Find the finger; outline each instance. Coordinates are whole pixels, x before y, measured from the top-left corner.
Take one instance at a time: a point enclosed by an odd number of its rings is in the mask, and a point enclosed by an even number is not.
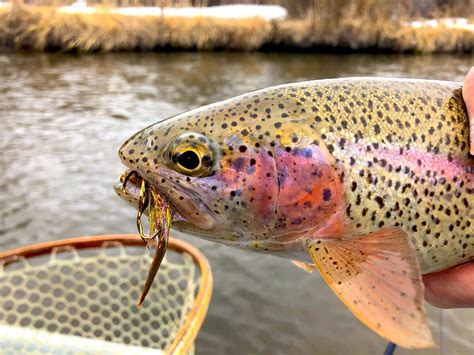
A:
[[[434,306],[442,308],[463,308],[474,307],[474,262],[470,262],[450,269],[435,273],[429,274],[423,276],[423,281],[425,285],[425,299]]]
[[[474,67],[471,68],[466,77],[464,81],[462,92],[464,101],[465,102],[469,118],[470,136],[470,153],[474,156]]]

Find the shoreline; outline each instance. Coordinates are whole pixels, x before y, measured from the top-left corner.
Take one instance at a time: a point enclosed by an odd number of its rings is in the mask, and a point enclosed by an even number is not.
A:
[[[422,54],[439,53],[472,53],[474,46],[474,31],[467,28],[448,27],[443,25],[414,27],[392,22],[375,21],[368,26],[366,22],[355,19],[334,27],[323,21],[304,19],[288,19],[270,22],[260,18],[226,19],[203,17],[133,16],[111,13],[106,11],[89,14],[58,13],[57,8],[21,6],[21,7],[0,8],[0,51],[34,51],[80,53],[111,52],[209,51],[315,52],[334,53],[418,53]]]

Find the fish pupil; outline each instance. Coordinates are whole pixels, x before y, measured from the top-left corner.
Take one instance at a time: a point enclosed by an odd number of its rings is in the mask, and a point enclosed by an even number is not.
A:
[[[179,155],[179,156],[177,161],[179,165],[189,170],[193,170],[199,167],[200,163],[200,161],[199,156],[193,151],[189,150]]]

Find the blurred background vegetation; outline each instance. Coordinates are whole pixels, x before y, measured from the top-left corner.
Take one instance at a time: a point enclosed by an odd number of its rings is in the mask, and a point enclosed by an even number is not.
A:
[[[411,53],[466,52],[471,53],[474,47],[474,0],[357,0],[353,1],[333,0],[150,0],[89,0],[87,6],[96,6],[98,10],[94,14],[72,13],[60,13],[55,10],[58,6],[73,4],[73,0],[14,0],[15,6],[0,8],[0,47],[8,49],[93,52],[116,51],[160,51],[173,49],[184,50],[242,50],[249,51],[262,50],[305,51],[353,51],[358,50]],[[109,8],[135,6],[176,7],[229,5],[236,4],[282,5],[288,12],[288,18],[278,21],[268,21],[258,18],[226,19],[205,17],[129,16],[108,12]],[[470,23],[471,28],[449,26],[443,22],[415,27],[407,21],[447,18],[462,17]]]

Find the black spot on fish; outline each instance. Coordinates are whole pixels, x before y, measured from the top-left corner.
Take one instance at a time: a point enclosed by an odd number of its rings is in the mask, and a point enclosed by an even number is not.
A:
[[[379,206],[379,208],[383,208],[384,206],[384,201],[382,197],[378,196],[377,197],[376,195],[375,200],[378,204]]]
[[[381,130],[380,126],[377,124],[375,124],[374,127],[374,131],[376,134],[380,134]]]
[[[330,189],[324,189],[323,192],[323,197],[324,201],[328,201],[332,198],[331,197],[332,194]]]

